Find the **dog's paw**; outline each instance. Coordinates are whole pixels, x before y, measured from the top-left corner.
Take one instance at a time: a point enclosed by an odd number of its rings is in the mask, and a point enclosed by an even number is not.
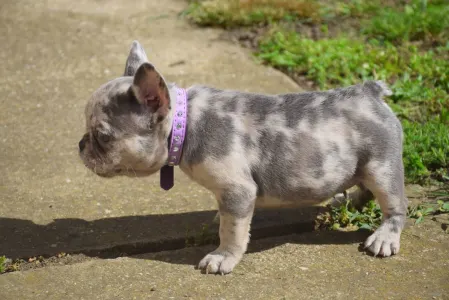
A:
[[[364,245],[366,250],[367,249],[375,256],[379,255],[380,256],[387,257],[398,253],[400,246],[400,232],[392,230],[386,226],[381,225],[372,235],[367,238]]]
[[[241,259],[226,251],[221,251],[217,249],[204,257],[199,263],[198,268],[205,272],[207,275],[208,273],[215,274],[220,274],[222,275],[230,273],[238,263]]]

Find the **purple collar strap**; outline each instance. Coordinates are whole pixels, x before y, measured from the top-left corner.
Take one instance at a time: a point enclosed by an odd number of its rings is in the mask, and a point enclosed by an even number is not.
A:
[[[165,190],[170,190],[174,185],[174,166],[179,164],[182,153],[183,145],[186,133],[187,119],[187,94],[185,89],[180,88],[176,88],[176,104],[175,111],[173,115],[173,120],[172,129],[171,133],[169,137],[169,148],[167,164],[161,168],[160,173],[160,183],[161,187]]]

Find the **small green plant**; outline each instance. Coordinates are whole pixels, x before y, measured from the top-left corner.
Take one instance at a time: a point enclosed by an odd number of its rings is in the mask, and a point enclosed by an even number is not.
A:
[[[437,202],[438,206],[436,211],[439,213],[449,213],[449,200],[448,201],[438,200]],[[446,194],[446,197],[449,199],[449,194]]]
[[[408,212],[408,217],[415,219],[415,224],[418,224],[422,222],[425,216],[434,215],[445,213],[449,213],[449,201],[438,200],[436,204],[420,204],[415,206],[409,207]]]
[[[6,262],[7,260],[5,256],[0,256],[0,274],[5,272],[6,270]]]
[[[26,262],[22,259],[16,259],[12,260],[5,258],[5,259],[2,265],[3,267],[3,271],[1,272],[0,273],[13,272],[19,270],[21,265],[25,263]],[[1,262],[1,257],[0,260]]]
[[[380,225],[382,217],[381,210],[374,200],[370,201],[360,210],[357,210],[352,204],[350,200],[338,207],[334,207],[328,206],[329,211],[318,216],[316,222],[318,227],[322,227],[337,230],[342,228],[361,229],[374,230]]]
[[[433,213],[434,211],[435,210],[431,207],[424,207],[426,206],[419,204],[421,205],[414,206],[409,208],[408,213],[408,217],[415,219],[415,225],[420,223],[423,221],[424,217],[429,215]]]
[[[322,228],[334,230],[345,229],[360,229],[375,230],[381,223],[382,217],[382,213],[377,203],[373,200],[369,201],[361,210],[356,210],[352,205],[349,199],[345,203],[338,207],[334,207],[328,206],[328,211],[318,215],[315,221],[316,225],[316,229]],[[449,191],[439,191],[431,194],[442,198],[435,203],[421,204],[408,207],[407,216],[415,220],[414,224],[418,224],[422,222],[426,216],[449,213]]]

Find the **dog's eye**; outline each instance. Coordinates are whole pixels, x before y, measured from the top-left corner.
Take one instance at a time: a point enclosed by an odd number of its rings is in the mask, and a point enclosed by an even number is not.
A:
[[[110,135],[99,132],[98,134],[98,138],[101,142],[106,143],[107,143],[111,140],[111,136]]]

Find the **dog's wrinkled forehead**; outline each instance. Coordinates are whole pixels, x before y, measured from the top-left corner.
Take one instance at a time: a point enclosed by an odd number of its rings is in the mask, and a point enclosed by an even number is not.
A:
[[[142,128],[148,128],[148,120],[145,116],[147,112],[137,100],[132,91],[131,86],[133,81],[133,77],[120,77],[105,84],[95,91],[90,99],[85,111],[86,117],[86,127],[87,131],[96,130],[105,131],[112,134],[121,132],[136,133],[140,132]]]
[[[129,117],[132,115],[140,115],[143,113],[141,105],[137,101],[130,88],[133,81],[133,77],[120,77],[105,84],[95,91],[91,97],[85,110],[87,130],[98,127],[109,127],[113,126],[118,127],[129,124]]]

